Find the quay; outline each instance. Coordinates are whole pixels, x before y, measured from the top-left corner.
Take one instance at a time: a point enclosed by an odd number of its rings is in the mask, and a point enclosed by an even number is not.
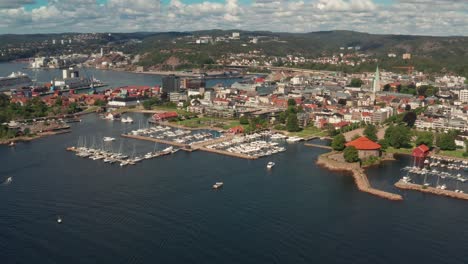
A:
[[[376,189],[373,188],[370,183],[365,172],[358,163],[349,163],[339,162],[329,157],[337,153],[331,152],[320,155],[317,161],[317,164],[326,168],[330,170],[337,171],[347,171],[351,172],[357,186],[359,190],[376,196],[390,200],[397,201],[403,200],[403,197],[400,195]]]
[[[433,187],[428,186],[426,187],[422,185],[406,182],[405,182],[401,180],[394,184],[397,188],[407,190],[411,190],[418,191],[431,194],[444,196],[459,199],[468,200],[468,194],[466,193],[458,193],[453,191],[447,190],[438,189]]]

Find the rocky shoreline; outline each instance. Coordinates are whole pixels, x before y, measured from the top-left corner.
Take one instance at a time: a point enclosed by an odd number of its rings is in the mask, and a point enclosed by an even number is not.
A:
[[[385,191],[374,189],[371,185],[363,168],[361,168],[359,163],[348,163],[340,162],[329,157],[338,153],[332,152],[320,155],[317,161],[318,165],[326,168],[333,171],[346,171],[351,172],[352,175],[359,190],[379,197],[394,201],[399,201],[403,200],[402,196],[397,194],[391,193]]]
[[[22,136],[9,139],[1,139],[0,141],[0,145],[6,145],[11,143],[12,142],[28,142],[47,136],[56,135],[65,133],[69,133],[72,131],[69,129],[65,130],[54,131],[44,132],[37,134],[33,136]]]

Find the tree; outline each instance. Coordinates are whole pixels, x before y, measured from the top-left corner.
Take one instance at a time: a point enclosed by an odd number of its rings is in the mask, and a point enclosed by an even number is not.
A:
[[[363,83],[364,82],[360,79],[358,78],[354,78],[351,80],[350,87],[361,87]]]
[[[144,109],[149,110],[151,110],[154,103],[153,100],[144,100],[142,104]]]
[[[332,149],[337,151],[341,151],[346,148],[345,147],[346,140],[343,134],[339,134],[334,137],[332,142],[331,145]]]
[[[381,147],[382,151],[385,151],[389,146],[389,144],[387,140],[386,139],[382,139],[378,141],[378,144],[382,146]]]
[[[378,140],[377,135],[377,129],[374,125],[370,124],[365,129],[363,133],[366,137],[375,142],[379,141]]]
[[[239,120],[240,124],[247,125],[245,124],[249,124],[249,120],[248,119],[246,116],[241,116]]]
[[[353,146],[349,146],[344,149],[344,153],[343,153],[345,161],[350,163],[359,161],[359,155],[357,149]]]
[[[362,136],[358,134],[354,134],[351,139],[352,141],[357,139],[361,137]]]
[[[390,91],[391,87],[390,84],[385,84],[383,88],[383,91]]]
[[[413,127],[416,121],[417,117],[416,113],[412,111],[407,111],[409,112],[406,112],[403,118],[403,122],[407,123],[408,128],[409,127]],[[407,106],[409,106],[408,104]]]
[[[433,133],[431,132],[420,132],[417,137],[416,141],[415,142],[416,146],[423,144],[429,147],[430,149],[433,145],[433,139],[434,141]]]
[[[295,132],[300,131],[300,128],[298,123],[297,116],[295,113],[288,115],[287,122],[286,126],[288,131],[291,132]]]
[[[456,150],[455,137],[452,133],[441,133],[443,134],[439,134],[436,141],[437,146],[442,150]]]
[[[287,102],[288,106],[296,106],[296,101],[294,99],[290,98]]]
[[[388,143],[388,145],[393,147],[396,148],[406,147],[410,145],[411,137],[410,129],[404,125],[400,125],[396,126],[391,125],[386,129],[384,138]]]
[[[98,99],[94,102],[94,106],[98,106],[102,107],[106,105],[106,102],[104,100]],[[144,105],[144,102],[143,103]]]

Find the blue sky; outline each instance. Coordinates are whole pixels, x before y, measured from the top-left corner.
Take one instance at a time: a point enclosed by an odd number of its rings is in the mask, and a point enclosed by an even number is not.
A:
[[[0,34],[9,33],[103,32],[164,31],[184,31],[219,28],[226,29],[261,30],[289,32],[306,32],[326,30],[353,30],[372,33],[432,35],[468,35],[468,0],[0,0]]]

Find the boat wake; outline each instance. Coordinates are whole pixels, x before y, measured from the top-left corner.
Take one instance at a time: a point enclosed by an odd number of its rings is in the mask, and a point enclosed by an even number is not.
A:
[[[11,184],[13,180],[12,177],[8,177],[2,184],[3,185],[7,185]]]

